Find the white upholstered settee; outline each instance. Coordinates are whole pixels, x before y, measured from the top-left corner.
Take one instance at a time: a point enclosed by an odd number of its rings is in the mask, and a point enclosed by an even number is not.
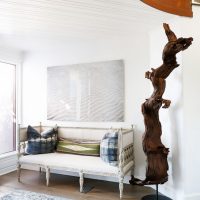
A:
[[[118,166],[112,166],[104,162],[100,157],[92,156],[86,156],[55,152],[55,153],[40,154],[34,155],[26,155],[24,154],[27,143],[27,135],[26,133],[27,127],[19,126],[18,147],[18,181],[20,181],[20,173],[22,165],[34,165],[39,167],[45,169],[46,173],[46,185],[49,186],[50,171],[54,169],[59,170],[74,172],[78,172],[80,179],[80,193],[83,190],[84,174],[96,175],[113,177],[117,177],[119,181],[120,198],[122,198],[123,192],[123,186],[124,176],[129,172],[133,171],[134,163],[133,133],[133,127],[129,128],[131,129],[120,128],[118,132]],[[108,128],[98,128],[64,127],[58,127],[58,137],[68,138],[73,139],[80,139],[101,140],[106,132],[108,131]],[[43,126],[38,126],[33,127],[40,132],[52,128],[49,126]]]

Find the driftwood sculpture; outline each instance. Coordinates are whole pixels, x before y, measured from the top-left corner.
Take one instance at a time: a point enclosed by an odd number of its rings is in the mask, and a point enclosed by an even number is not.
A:
[[[146,179],[142,181],[133,177],[130,182],[132,184],[146,185],[155,184],[162,184],[168,181],[168,173],[167,175],[168,167],[167,157],[168,155],[169,149],[164,146],[161,140],[162,130],[161,124],[159,120],[159,112],[160,108],[169,108],[171,101],[162,98],[163,94],[165,90],[166,83],[166,79],[174,69],[178,67],[179,65],[176,60],[176,55],[177,53],[186,49],[192,44],[193,38],[177,38],[175,34],[170,30],[169,24],[163,24],[165,32],[168,38],[168,42],[164,48],[162,56],[163,64],[159,67],[155,69],[152,68],[150,73],[149,71],[145,73],[145,78],[149,79],[152,83],[154,89],[153,93],[142,105],[142,113],[144,117],[145,131],[143,138],[143,149],[147,157]]]

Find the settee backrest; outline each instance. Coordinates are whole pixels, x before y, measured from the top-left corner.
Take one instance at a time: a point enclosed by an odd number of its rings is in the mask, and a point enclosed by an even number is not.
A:
[[[74,139],[78,139],[95,140],[101,140],[105,134],[105,133],[109,132],[109,128],[93,128],[75,127],[59,127],[59,126],[57,127],[58,131],[58,137]],[[20,127],[19,133],[19,141],[22,142],[27,141],[27,127]],[[39,132],[41,132],[45,130],[51,129],[53,126],[32,126]],[[116,130],[118,129],[114,129],[112,130]]]
[[[74,139],[78,139],[93,140],[101,140],[105,134],[106,133],[110,130],[106,129],[102,129],[88,128],[72,128],[62,127],[58,127],[58,137],[69,138]]]
[[[19,126],[18,133],[19,134],[18,138],[20,142],[28,141],[27,140],[27,127],[23,127]],[[39,132],[41,132],[41,127],[39,126],[33,126],[33,128],[37,130]]]

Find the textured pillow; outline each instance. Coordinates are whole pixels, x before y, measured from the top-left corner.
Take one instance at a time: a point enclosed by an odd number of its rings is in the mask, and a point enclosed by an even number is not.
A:
[[[27,147],[25,152],[28,154],[38,154],[51,153],[55,151],[56,145],[57,131],[55,128],[49,129],[51,130],[44,131],[40,134],[39,132],[32,127],[30,126],[28,126],[27,130],[27,134],[28,142]]]
[[[59,138],[58,144],[57,147],[57,151],[59,152],[75,154],[83,155],[98,156],[100,155],[100,141],[84,140],[77,140],[69,139]]]
[[[117,166],[118,162],[118,132],[108,132],[110,133],[106,133],[103,138],[100,145],[100,156],[103,161],[113,166]]]

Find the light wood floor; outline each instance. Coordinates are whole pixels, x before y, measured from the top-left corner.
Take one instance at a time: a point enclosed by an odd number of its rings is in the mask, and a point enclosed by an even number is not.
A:
[[[7,191],[11,189],[21,189],[30,191],[43,193],[51,195],[60,196],[75,200],[119,200],[119,195],[118,184],[112,182],[102,181],[90,179],[85,179],[85,184],[90,185],[95,187],[91,191],[85,194],[79,192],[79,181],[78,177],[67,176],[65,175],[51,174],[49,187],[45,187],[45,173],[41,173],[34,171],[22,170],[21,177],[21,183],[17,183],[17,173],[13,172],[2,176],[0,176],[0,193]],[[155,193],[155,191],[148,187],[133,186],[126,184],[124,186],[124,199],[131,200],[140,200],[144,196],[150,194]]]

